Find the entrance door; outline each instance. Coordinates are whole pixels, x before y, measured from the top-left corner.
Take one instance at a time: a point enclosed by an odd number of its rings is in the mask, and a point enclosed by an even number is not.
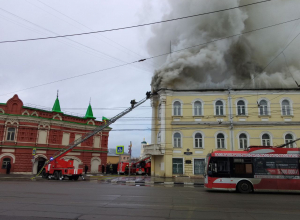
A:
[[[95,159],[91,161],[91,173],[98,173],[99,171],[99,166],[101,163],[99,160]]]
[[[194,174],[197,175],[202,175],[204,174],[205,164],[205,160],[203,159],[194,159]]]
[[[45,163],[46,159],[45,158],[39,157],[37,163],[38,161],[37,168],[37,172],[35,173],[37,173],[41,170]]]
[[[173,158],[173,174],[183,174],[183,159],[177,158]]]

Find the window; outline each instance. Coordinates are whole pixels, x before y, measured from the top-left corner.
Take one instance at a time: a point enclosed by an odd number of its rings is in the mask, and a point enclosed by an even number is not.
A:
[[[245,102],[243,100],[239,100],[237,103],[237,114],[240,115],[246,115],[246,111]]]
[[[194,114],[195,116],[199,116],[202,115],[202,103],[200,101],[196,101],[195,103],[194,101]]]
[[[215,106],[216,110],[216,115],[224,115],[224,109],[223,102],[219,100],[220,101],[217,101]]]
[[[217,148],[221,149],[225,149],[225,139],[224,134],[220,133],[217,135]]]
[[[294,140],[293,137],[294,136],[290,134],[286,134],[285,137],[285,142],[286,144]],[[287,144],[286,148],[293,148],[294,146],[293,147],[294,144],[293,143],[288,145]]]
[[[265,146],[270,146],[271,145],[270,138],[269,134],[263,134],[262,137],[262,145]]]
[[[181,134],[179,133],[175,133],[174,136],[174,147],[176,148],[180,148],[181,146]]]
[[[8,128],[7,133],[7,140],[10,141],[14,141],[15,139],[15,128]]]
[[[247,135],[243,133],[239,135],[239,143],[240,149],[246,149],[248,145],[247,142]]]
[[[158,119],[160,122],[161,118],[161,104],[159,104],[158,109]]]
[[[173,174],[183,174],[183,159],[181,158],[173,158]]]
[[[180,116],[181,114],[181,103],[179,101],[175,101],[173,105],[173,109],[174,113],[173,111],[174,116]]]
[[[201,133],[196,133],[195,136],[195,148],[203,148],[202,135]]]
[[[282,103],[282,115],[291,115],[291,111],[290,102],[287,100],[283,100]]]
[[[157,143],[160,144],[161,142],[161,131],[159,131],[157,137]]]
[[[2,169],[6,169],[7,168],[7,164],[11,162],[11,159],[9,158],[4,158],[3,161],[2,165]]]
[[[266,100],[261,100],[259,103],[260,115],[268,115],[268,104]]]

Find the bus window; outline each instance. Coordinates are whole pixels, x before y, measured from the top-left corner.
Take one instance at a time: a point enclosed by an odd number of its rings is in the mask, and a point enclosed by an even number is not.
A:
[[[230,166],[228,158],[224,158],[220,157],[221,158],[214,157],[213,159],[212,157],[208,166],[208,176],[217,176],[215,177],[222,176],[229,176],[230,174]]]

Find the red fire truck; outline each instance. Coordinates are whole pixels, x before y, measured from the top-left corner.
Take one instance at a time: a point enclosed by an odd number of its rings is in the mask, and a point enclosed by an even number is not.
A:
[[[146,175],[151,175],[151,157],[147,157],[140,160],[141,161],[136,162],[136,174],[141,175],[148,174]]]
[[[207,155],[205,173],[205,188],[218,190],[237,191],[243,193],[247,193],[255,191],[279,191],[300,192],[300,177],[299,173],[300,165],[300,149],[296,148],[282,148],[285,146],[292,144],[300,139],[282,145],[278,147],[256,146],[250,146],[247,151],[216,151]]]
[[[142,104],[154,95],[147,91],[145,98],[138,102],[134,100],[130,101],[131,106],[122,112],[112,118],[108,120],[100,126],[76,140],[72,143],[64,148],[61,149],[54,154],[49,160],[45,162],[45,165],[41,169],[36,176],[39,176],[43,172],[42,177],[50,179],[62,180],[66,177],[71,180],[73,179],[76,180],[80,177],[84,178],[82,174],[83,170],[82,168],[76,169],[74,167],[73,160],[66,161],[61,158],[67,154],[67,153],[71,152],[73,148],[74,148],[81,143],[85,141],[97,133],[101,131],[106,128],[117,120],[130,112],[135,108]]]

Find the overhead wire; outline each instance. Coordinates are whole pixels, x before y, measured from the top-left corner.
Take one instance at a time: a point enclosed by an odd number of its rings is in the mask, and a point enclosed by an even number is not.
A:
[[[69,38],[64,38],[67,40],[73,42],[73,43],[83,47],[86,49],[88,49],[96,53],[98,53],[111,59],[107,59],[107,58],[101,56],[101,58],[103,58],[111,62],[116,62],[116,61],[124,63],[126,63],[127,62],[120,59],[105,53],[96,49],[86,45],[74,40]],[[0,10],[1,10],[11,15],[28,23],[41,29],[51,33],[57,34],[57,33],[50,30],[34,23],[15,14],[4,9],[0,8]],[[144,71],[149,72],[149,70],[141,69]],[[93,53],[91,53],[87,52],[91,55],[96,55]],[[88,52],[84,50],[83,50],[81,51]],[[79,48],[73,47],[77,49]],[[42,34],[44,34],[43,32]],[[136,66],[135,68],[137,68]],[[140,69],[139,67],[138,69]]]
[[[129,26],[116,28],[108,29],[104,30],[94,31],[82,33],[70,34],[64,35],[52,36],[41,38],[35,38],[18,40],[2,41],[0,41],[0,43],[11,43],[28,41],[43,40],[50,39],[67,37],[76,36],[86,35],[91,34],[109,32],[121,30],[129,29],[146,26],[163,23],[180,20],[190,18],[197,17],[210,14],[222,12],[240,8],[258,4],[273,1],[271,0],[263,0],[265,1],[261,1],[247,4],[239,6],[229,8],[225,9],[217,10],[214,11],[201,13],[193,15],[185,16],[177,18],[169,19],[161,21],[152,22],[143,24]]]
[[[165,54],[158,55],[135,61],[126,63],[120,65],[114,66],[108,68],[102,69],[95,71],[87,73],[81,74],[74,76],[46,83],[30,87],[19,90],[16,91],[3,94],[0,95],[1,96],[30,89],[55,83],[83,76],[88,75],[95,73],[101,72],[124,66],[129,65],[140,62],[142,62],[148,59],[152,59],[158,57],[167,55],[170,53],[163,53]],[[184,50],[191,49],[189,48],[196,47],[206,45],[211,43],[214,42],[226,39],[231,37],[235,37],[239,35],[247,34],[252,32],[257,31],[275,26],[284,24],[290,22],[297,21],[295,20],[300,20],[300,18],[296,18],[298,19],[294,19],[284,22],[283,22],[273,25],[268,26],[261,28],[256,29],[239,34],[235,35],[227,36],[229,37],[222,38],[204,43],[190,47],[173,51],[171,52],[173,53],[178,52]]]

